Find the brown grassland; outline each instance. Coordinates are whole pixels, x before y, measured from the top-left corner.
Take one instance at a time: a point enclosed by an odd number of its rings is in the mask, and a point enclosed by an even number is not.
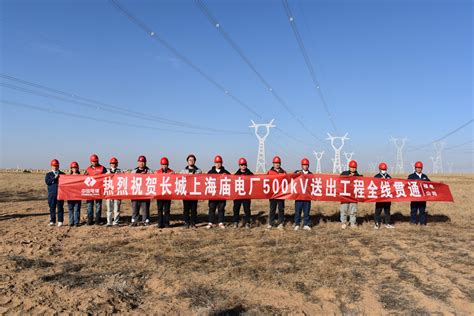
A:
[[[358,215],[359,228],[342,230],[339,223],[338,203],[313,202],[311,211],[312,231],[292,231],[293,201],[286,201],[287,226],[284,231],[264,229],[269,201],[260,200],[252,201],[253,229],[207,230],[203,227],[187,230],[181,228],[181,201],[172,202],[172,228],[159,230],[156,226],[136,227],[123,226],[108,228],[104,226],[48,227],[49,217],[43,176],[35,174],[0,174],[0,313],[126,313],[251,315],[264,314],[305,314],[309,315],[334,314],[474,314],[474,232],[470,221],[474,213],[474,175],[432,176],[433,181],[442,181],[450,185],[456,203],[428,203],[428,226],[422,228],[408,225],[409,203],[393,203],[392,210],[395,229],[373,230],[373,204],[360,204]],[[207,202],[202,200],[199,204],[199,215],[202,223],[206,222]],[[131,213],[130,202],[123,204],[124,221],[129,222]],[[232,201],[226,207],[226,221],[230,222]],[[152,203],[153,222],[156,222],[156,206]],[[80,217],[87,215],[83,204]]]

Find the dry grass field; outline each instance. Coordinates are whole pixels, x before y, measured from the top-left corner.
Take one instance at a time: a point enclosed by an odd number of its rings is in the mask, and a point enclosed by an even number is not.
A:
[[[359,204],[358,229],[340,229],[337,203],[313,203],[311,213],[313,231],[292,231],[293,202],[287,201],[287,225],[284,231],[266,230],[264,224],[268,207],[268,201],[253,201],[253,229],[206,230],[203,226],[191,231],[180,228],[181,201],[172,202],[172,222],[176,227],[161,230],[153,226],[132,228],[126,225],[108,228],[104,226],[48,227],[49,217],[43,176],[32,174],[0,174],[0,313],[126,313],[252,315],[267,314],[324,315],[339,314],[454,314],[463,315],[474,314],[474,232],[471,220],[474,214],[474,175],[431,176],[433,180],[449,183],[456,203],[428,203],[428,227],[413,227],[408,224],[408,203],[396,203],[391,206],[396,229],[373,230],[373,204]],[[205,223],[208,204],[203,200],[199,205],[200,220]],[[131,213],[130,202],[125,202],[123,212],[128,223]],[[231,214],[231,201],[226,208],[228,222]],[[152,214],[156,223],[156,205],[152,204]],[[83,205],[81,217],[86,213]]]

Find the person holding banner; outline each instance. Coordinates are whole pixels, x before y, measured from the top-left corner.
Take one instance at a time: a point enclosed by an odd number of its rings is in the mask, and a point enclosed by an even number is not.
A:
[[[270,208],[269,213],[268,224],[267,229],[271,229],[274,224],[276,212],[278,206],[278,216],[277,229],[284,229],[284,223],[285,219],[284,215],[285,201],[284,199],[269,199]],[[272,161],[273,167],[266,173],[269,175],[286,174],[286,171],[281,168],[281,159],[279,156],[275,156]]]
[[[191,228],[189,227],[195,228],[197,223],[197,212],[198,200],[183,200],[183,216],[185,225],[184,228]],[[188,165],[179,173],[184,174],[202,174],[202,170],[198,168],[195,164],[196,160],[196,156],[193,154],[189,154],[186,159]]]
[[[95,215],[95,224],[100,226],[101,217],[102,203],[102,199],[95,200],[87,200],[87,225],[94,225],[94,203],[96,208]],[[84,174],[86,175],[93,176],[103,174],[105,174],[107,171],[105,167],[99,164],[99,158],[96,154],[90,155],[90,166],[86,170]]]
[[[412,201],[410,204],[411,211],[410,214],[410,225],[417,225],[417,216],[419,212],[419,225],[427,225],[426,212],[426,201]],[[422,173],[423,168],[423,164],[420,160],[415,163],[415,169],[414,173],[410,174],[408,177],[409,180],[431,181],[426,174]]]
[[[106,200],[107,210],[107,222],[106,226],[110,227],[111,225],[116,226],[119,224],[120,216],[121,200],[116,200],[108,199]],[[110,167],[111,168],[107,169],[107,174],[115,174],[122,173],[122,170],[118,168],[118,160],[116,157],[112,157],[109,162],[110,163]]]
[[[150,206],[151,202],[150,199],[145,199],[141,200],[132,200],[132,213],[131,226],[138,226],[138,221],[140,213],[140,209],[142,212],[142,219],[145,226],[149,225],[150,219]],[[137,167],[131,171],[134,174],[145,174],[152,173],[152,170],[146,166],[147,158],[142,155],[137,158]]]
[[[244,212],[244,225],[247,229],[251,228],[251,208],[250,210],[251,203],[251,199],[235,199],[233,207],[233,222],[234,228],[238,228],[239,222],[239,215],[241,206],[243,206]],[[245,158],[240,158],[238,162],[239,168],[235,173],[235,175],[254,175],[247,167],[247,162]]]
[[[157,200],[158,220],[158,225],[157,223],[158,228],[166,228],[170,227],[170,214],[171,200]],[[160,159],[161,168],[156,171],[155,173],[160,174],[166,174],[170,173],[171,174],[175,172],[173,170],[169,168],[169,161],[167,157],[164,157]]]
[[[296,231],[300,229],[301,217],[301,213],[303,210],[304,218],[303,229],[309,231],[312,229],[309,225],[311,204],[311,200],[295,200],[295,225],[294,230]],[[301,169],[295,171],[295,174],[313,174],[309,170],[309,159],[305,158],[301,160]]]
[[[48,194],[48,202],[50,214],[50,221],[49,226],[54,226],[56,222],[56,210],[57,208],[58,226],[60,228],[63,224],[64,208],[64,200],[58,200],[58,186],[59,176],[65,173],[59,170],[59,162],[56,158],[50,161],[51,171],[46,174],[45,178],[45,182],[47,186]]]
[[[209,229],[213,228],[216,214],[216,208],[218,212],[218,225],[220,229],[225,229],[224,221],[225,217],[225,212],[226,200],[209,200],[208,224],[205,228]],[[208,174],[230,174],[230,172],[225,169],[223,165],[223,160],[221,156],[217,155],[214,159],[214,166],[208,172]]]
[[[79,226],[80,222],[80,216],[81,200],[68,200],[67,205],[68,203],[69,224],[70,227],[77,226],[75,227]],[[77,162],[73,161],[70,165],[70,175],[80,175],[79,166]]]
[[[355,202],[341,202],[340,211],[340,218],[342,225],[342,229],[345,229],[347,226],[347,213],[349,213],[350,221],[350,227],[355,228],[357,227],[356,218],[357,214],[357,210],[358,204]],[[340,176],[362,176],[357,171],[357,163],[354,159],[349,162],[349,170],[343,171]]]
[[[381,215],[383,209],[384,212],[385,227],[391,229],[395,227],[389,223],[391,217],[390,212],[391,206],[391,202],[375,202],[375,211],[374,218],[375,224],[374,228],[379,229],[381,225],[382,220]],[[390,179],[392,178],[387,172],[387,164],[383,162],[379,164],[379,173],[374,176],[375,178]]]

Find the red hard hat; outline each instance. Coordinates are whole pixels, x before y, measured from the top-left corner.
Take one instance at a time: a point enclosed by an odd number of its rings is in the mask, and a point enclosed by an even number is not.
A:
[[[53,159],[52,161],[51,159],[50,165],[53,166],[59,166],[59,161],[57,159]]]
[[[163,165],[169,165],[169,161],[167,157],[162,157],[160,161],[160,164]]]
[[[305,158],[304,157],[301,161],[301,165],[309,165],[310,163],[309,164],[309,159]]]
[[[244,158],[240,158],[238,162],[239,165],[247,165],[247,160]]]
[[[109,162],[111,164],[118,164],[118,159],[116,157],[112,157]]]
[[[90,157],[90,161],[93,162],[98,162],[99,160],[98,156],[96,154],[92,154]]]
[[[379,169],[382,170],[387,170],[387,164],[383,162],[379,164]]]
[[[186,159],[186,161],[190,160],[188,159],[192,157],[193,159],[194,157],[195,162],[197,160],[195,155],[193,154],[189,154]]]
[[[355,160],[351,160],[349,163],[349,167],[352,168],[357,168],[357,162]]]
[[[146,160],[147,161],[145,156],[142,155],[138,157],[137,162],[145,162],[146,164]]]
[[[222,163],[223,161],[222,157],[220,155],[216,155],[218,156],[215,156],[214,161],[214,163]]]
[[[272,161],[272,163],[281,163],[281,160],[279,156],[275,156]]]
[[[423,168],[423,163],[421,161],[417,161],[415,164],[415,168]]]
[[[72,163],[71,161],[70,168],[79,168],[79,166],[77,162],[76,161],[73,161]]]

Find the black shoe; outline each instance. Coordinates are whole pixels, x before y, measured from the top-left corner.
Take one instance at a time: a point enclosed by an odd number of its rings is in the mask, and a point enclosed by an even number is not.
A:
[[[90,225],[94,225],[94,222],[93,221],[88,219],[87,221],[87,225],[92,226]]]
[[[130,226],[134,227],[138,226],[138,222],[134,222],[130,223]]]

